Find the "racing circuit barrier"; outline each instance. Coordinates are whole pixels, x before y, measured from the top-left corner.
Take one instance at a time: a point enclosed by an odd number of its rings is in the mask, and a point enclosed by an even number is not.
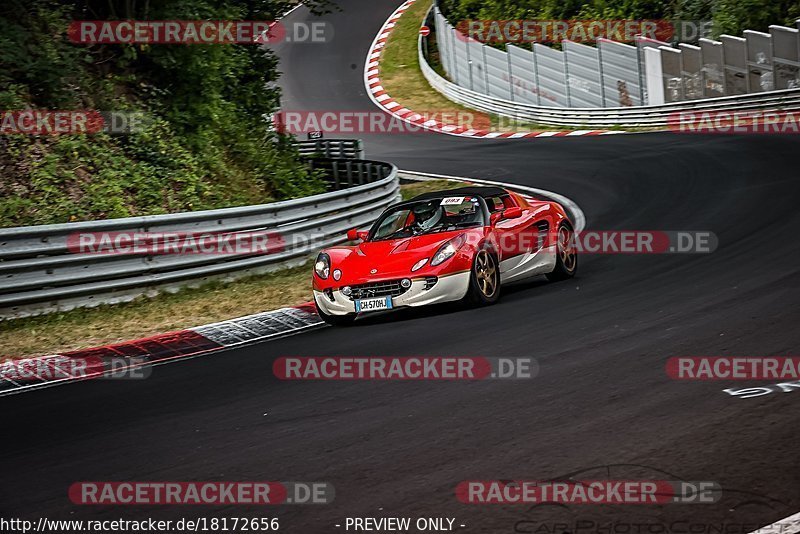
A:
[[[312,196],[267,204],[172,214],[0,229],[0,320],[130,300],[137,296],[202,284],[214,280],[226,280],[304,264],[317,249],[346,241],[345,231],[371,224],[385,208],[400,198],[398,169],[392,164],[375,161],[321,158],[313,160],[315,167],[329,170],[331,191]],[[76,253],[74,243],[77,235],[106,233],[135,235],[179,232],[194,235],[234,236],[238,233],[255,232],[270,236],[279,246],[266,252],[238,254],[200,253],[179,254],[139,253]]]
[[[479,82],[473,86],[484,91],[470,89],[442,77],[428,64],[427,51],[432,49],[427,37],[420,35],[418,39],[418,53],[421,70],[431,86],[450,100],[466,107],[523,122],[554,126],[576,126],[591,129],[617,127],[665,128],[671,115],[679,112],[766,111],[800,111],[800,88],[795,88],[718,97],[693,99],[662,104],[612,107],[567,107],[573,103],[569,100],[554,106],[544,106],[524,101],[514,94],[513,77],[507,73],[499,77],[489,66],[474,69],[483,74],[473,77],[473,61],[468,61],[468,69],[461,69],[461,74]],[[516,60],[514,54],[516,47],[508,46],[513,52],[509,54],[476,42],[462,42],[459,46],[478,49],[484,55],[504,55],[506,59],[497,61],[511,69]],[[457,50],[458,39],[445,37],[439,49],[447,68],[448,57],[454,57],[448,50]],[[443,26],[441,14],[432,7],[427,19],[433,18],[441,30]],[[568,96],[570,85],[562,72],[559,79]],[[543,86],[558,81],[540,76],[539,81]],[[537,43],[537,50],[550,53],[557,52]],[[539,88],[535,84],[527,88],[538,94]],[[573,43],[572,47],[591,48]],[[688,51],[688,47],[682,47],[680,51]],[[667,47],[659,46],[661,53]],[[449,70],[456,72],[451,64]],[[562,59],[555,62],[562,63],[566,60]]]
[[[319,156],[329,158],[364,159],[364,153],[363,142],[359,139],[337,139],[327,140],[329,139],[313,140],[301,141],[297,143],[298,151],[302,157],[315,157]]]

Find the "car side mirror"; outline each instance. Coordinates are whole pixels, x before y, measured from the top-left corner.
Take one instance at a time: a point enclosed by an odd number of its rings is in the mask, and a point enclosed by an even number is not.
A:
[[[367,239],[369,232],[365,231],[360,231],[356,228],[354,228],[347,231],[347,239],[350,241],[364,241]]]
[[[490,224],[494,225],[498,222],[504,219],[510,219],[517,218],[522,216],[522,209],[519,207],[511,207],[504,210],[498,211],[491,213],[490,218]]]

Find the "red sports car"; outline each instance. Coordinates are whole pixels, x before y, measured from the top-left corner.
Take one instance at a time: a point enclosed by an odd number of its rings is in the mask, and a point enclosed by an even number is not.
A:
[[[387,208],[368,231],[349,230],[347,238],[359,244],[327,248],[318,254],[314,265],[313,292],[319,315],[330,324],[345,324],[351,322],[360,314],[409,306],[418,306],[464,299],[475,305],[491,304],[498,299],[502,285],[545,273],[550,280],[560,280],[574,276],[578,267],[573,228],[562,206],[550,200],[540,200],[498,187],[464,187],[451,190],[427,193]]]

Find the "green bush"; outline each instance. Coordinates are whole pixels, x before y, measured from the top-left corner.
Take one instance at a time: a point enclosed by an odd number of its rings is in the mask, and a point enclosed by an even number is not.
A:
[[[42,109],[65,110],[137,111],[149,117],[143,130],[126,136],[109,134],[48,136],[0,135],[0,225],[9,226],[131,216],[244,205],[313,194],[324,189],[321,181],[308,172],[289,139],[269,131],[267,119],[278,107],[280,94],[274,83],[278,75],[275,56],[254,45],[82,45],[69,42],[66,31],[71,20],[144,19],[272,20],[288,9],[292,2],[269,0],[236,1],[192,0],[86,0],[77,3],[53,0],[7,0],[0,9],[0,110]],[[325,9],[327,0],[311,1],[314,10]]]

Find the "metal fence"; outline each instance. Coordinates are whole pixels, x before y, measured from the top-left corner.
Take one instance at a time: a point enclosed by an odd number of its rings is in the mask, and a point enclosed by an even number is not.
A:
[[[580,108],[628,107],[665,104],[690,100],[800,88],[800,20],[797,29],[771,25],[769,33],[746,31],[744,37],[721,36],[719,41],[700,39],[700,46],[682,44],[676,49],[668,43],[637,37],[633,45],[602,39],[594,47],[570,41],[562,42],[563,52],[537,43],[528,49],[508,43],[505,51],[488,46],[463,34],[449,22],[435,5],[433,19],[441,64],[450,81],[462,88],[494,98],[539,106]]]
[[[304,157],[318,157],[356,159],[363,159],[365,156],[362,139],[319,139],[313,140],[301,141],[297,143],[299,154]]]
[[[554,70],[554,77],[540,78],[542,86],[527,86],[528,98],[500,98],[469,89],[442,77],[429,65],[424,53],[423,41],[424,37],[420,36],[418,43],[419,62],[424,76],[432,87],[452,101],[476,110],[524,122],[563,127],[590,129],[603,129],[616,126],[631,127],[661,128],[666,127],[672,114],[684,111],[702,112],[707,111],[755,111],[774,110],[800,112],[800,89],[787,89],[768,92],[700,99],[656,105],[591,108],[571,108],[551,104],[560,99],[566,102],[566,77],[559,78]],[[653,47],[646,46],[642,49],[645,53],[654,51]],[[539,61],[539,72],[548,72]],[[548,48],[544,54],[557,52]],[[562,86],[565,92],[562,96],[558,91]],[[536,101],[547,102],[543,105],[536,105]],[[547,48],[537,44],[535,48]],[[509,56],[513,62],[513,51]]]
[[[434,71],[425,60],[420,46],[419,53],[422,72],[432,87],[454,102],[479,111],[512,118],[519,121],[563,127],[575,127],[587,129],[602,129],[616,126],[662,128],[667,126],[671,114],[683,111],[745,111],[768,110],[800,111],[800,88],[766,93],[695,100],[654,106],[603,108],[571,108],[536,105],[492,97],[462,87],[445,79]]]
[[[260,205],[163,215],[0,229],[0,320],[74,308],[129,300],[137,296],[162,291],[169,291],[218,279],[229,279],[302,264],[319,248],[343,242],[347,229],[369,225],[389,205],[400,199],[397,167],[388,163],[339,159],[321,159],[313,164],[324,165],[337,180],[330,184],[337,190],[308,197]],[[76,236],[104,232],[146,237],[150,234],[179,232],[195,235],[234,236],[243,232],[263,232],[275,237],[280,247],[262,254],[94,254],[76,253],[73,246]]]

